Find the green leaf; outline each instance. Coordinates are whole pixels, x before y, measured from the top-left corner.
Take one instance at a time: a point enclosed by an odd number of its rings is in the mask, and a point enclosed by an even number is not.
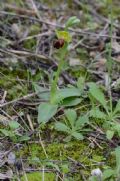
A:
[[[83,115],[85,116],[80,116],[76,122],[75,127],[77,128],[75,129],[80,129],[81,128],[87,123],[89,123],[89,119],[87,115]]]
[[[75,112],[73,109],[69,109],[65,111],[65,115],[69,121],[70,124],[73,128],[74,126],[75,121],[77,118],[76,110]]]
[[[71,17],[70,17],[66,23],[65,26],[66,28],[71,27],[76,24],[80,23],[80,20],[75,16]]]
[[[72,38],[69,32],[65,31],[60,31],[56,30],[56,34],[59,40],[60,39],[64,39],[67,43],[68,41],[68,43],[72,41]]]
[[[10,120],[9,125],[11,129],[15,129],[19,128],[20,124],[16,121],[11,121]]]
[[[50,95],[49,90],[46,89],[46,88],[39,86],[35,83],[33,83],[33,84],[35,91],[39,97],[39,98],[43,98],[41,99],[48,101],[50,99]]]
[[[114,122],[112,128],[113,126],[113,129],[117,132],[119,137],[120,137],[120,124],[116,122]]]
[[[22,136],[18,139],[19,142],[26,141],[30,140],[30,137],[26,135]]]
[[[114,135],[114,131],[110,130],[107,130],[106,134],[107,138],[107,139],[111,140]]]
[[[82,99],[81,98],[73,97],[69,97],[64,99],[62,99],[64,100],[60,102],[60,106],[68,107],[75,106],[81,103]]]
[[[55,124],[55,129],[59,131],[65,132],[69,132],[69,127],[68,127],[63,123],[59,123],[59,122]]]
[[[0,130],[2,133],[4,135],[8,137],[14,137],[16,135],[11,131],[3,129],[0,129]]]
[[[85,83],[85,77],[79,77],[78,81],[77,82],[77,86],[80,90],[81,91],[85,90],[84,89]]]
[[[38,108],[38,123],[45,123],[49,121],[56,113],[58,108],[58,105],[54,105],[49,103],[41,103]]]
[[[77,97],[81,95],[80,91],[76,88],[74,87],[69,87],[71,88],[66,88],[57,90],[56,94],[55,95],[54,99],[56,103],[61,103],[59,102],[65,99],[65,98],[72,97]]]
[[[77,139],[79,140],[83,140],[84,138],[82,134],[77,132],[73,132],[75,133],[72,133],[72,136]]]
[[[114,110],[114,113],[112,114],[117,114],[115,113],[120,112],[120,99],[119,99]]]
[[[103,174],[103,178],[102,176],[103,180],[104,180],[109,178],[114,175],[114,173],[115,171],[111,169],[108,169],[104,171]]]
[[[103,112],[99,110],[101,109],[97,108],[95,108],[91,110],[90,113],[90,117],[92,117],[100,119],[106,119],[106,114]]]
[[[95,176],[91,176],[89,179],[89,181],[98,181],[98,178]]]
[[[103,93],[98,87],[95,83],[92,82],[88,84],[89,86],[89,93],[103,106],[106,111],[108,110],[107,105],[107,103],[105,97]]]
[[[120,146],[118,146],[115,150],[116,161],[117,171],[118,173],[120,170]]]
[[[54,168],[59,172],[60,172],[60,170],[57,164],[55,164],[51,162],[47,162],[46,165],[47,167]]]
[[[71,135],[67,136],[64,140],[66,142],[70,142],[72,138],[72,136]]]
[[[67,164],[62,164],[61,167],[62,173],[67,174],[70,170]]]

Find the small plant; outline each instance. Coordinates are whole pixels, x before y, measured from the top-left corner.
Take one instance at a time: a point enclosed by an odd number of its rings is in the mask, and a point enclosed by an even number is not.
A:
[[[57,51],[59,59],[58,66],[58,68],[52,81],[51,89],[50,90],[50,94],[49,92],[41,94],[41,91],[45,91],[46,90],[36,85],[34,85],[36,92],[40,94],[38,95],[43,98],[48,102],[42,103],[40,104],[38,108],[38,122],[43,124],[50,120],[56,113],[58,109],[59,106],[72,106],[77,104],[81,102],[81,100],[82,99],[78,98],[81,94],[79,90],[76,88],[72,86],[67,88],[62,89],[58,89],[57,86],[57,82],[58,84],[59,77],[64,65],[64,61],[67,53],[68,53],[68,46],[72,39],[71,34],[68,32],[68,28],[78,23],[79,23],[79,19],[78,19],[74,16],[75,17],[71,17],[66,23],[65,26],[64,31],[56,30],[56,34],[59,41],[56,42],[54,46],[58,49]],[[47,100],[46,100],[46,96],[47,98]]]
[[[89,121],[88,117],[87,115],[83,116],[81,116],[77,118],[77,115],[75,111],[71,109],[69,109],[65,111],[65,115],[67,119],[65,119],[65,123],[57,122],[55,125],[55,129],[59,131],[63,132],[68,135],[65,139],[64,141],[69,141],[73,138],[72,137],[79,140],[83,140],[84,136],[83,135],[84,132],[89,131],[89,129],[84,128],[85,126]]]
[[[45,165],[46,167],[51,168],[52,168],[57,171],[57,174],[60,175],[61,179],[65,180],[63,181],[68,181],[68,178],[65,177],[67,176],[68,177],[67,173],[68,174],[70,171],[69,164],[65,163],[60,162],[62,163],[59,165],[51,162],[47,162]]]
[[[108,139],[112,139],[112,138],[116,132],[120,137],[120,125],[118,121],[118,119],[120,116],[120,99],[117,103],[114,109],[113,110],[113,105],[111,105],[111,100],[106,100],[104,95],[103,93],[98,87],[95,83],[89,83],[89,96],[92,104],[92,108],[90,112],[90,117],[92,117],[103,120],[103,126],[106,130],[107,128],[107,133],[106,131],[107,137]],[[97,102],[101,105],[100,106],[96,106],[95,103],[96,102]]]
[[[9,138],[14,142],[17,142],[26,141],[30,139],[29,137],[25,135],[21,135],[18,131],[19,127],[20,129],[20,124],[18,122],[14,121],[10,121],[9,126],[8,124],[8,128],[4,129],[0,129],[0,132],[5,136]]]

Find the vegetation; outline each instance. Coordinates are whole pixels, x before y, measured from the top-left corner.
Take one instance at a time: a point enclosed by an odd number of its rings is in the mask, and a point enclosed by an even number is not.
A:
[[[46,0],[41,1],[35,0],[6,0],[0,3],[0,83],[0,160],[1,164],[0,175],[1,180],[42,181],[87,181],[120,181],[120,148],[119,144],[120,132],[120,79],[119,75],[120,71],[120,44],[119,9],[120,1],[102,0],[80,1],[76,0],[58,1],[53,2]]]

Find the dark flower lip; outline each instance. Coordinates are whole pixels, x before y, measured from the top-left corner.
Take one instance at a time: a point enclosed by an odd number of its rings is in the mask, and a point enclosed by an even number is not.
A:
[[[59,40],[55,40],[53,44],[54,48],[59,49],[63,47],[65,42],[65,40],[63,39],[57,39]]]

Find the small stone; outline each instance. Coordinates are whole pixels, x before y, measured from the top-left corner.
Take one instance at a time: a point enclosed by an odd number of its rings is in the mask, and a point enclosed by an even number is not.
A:
[[[91,174],[93,176],[102,177],[102,171],[98,168],[93,170],[92,169]]]
[[[11,151],[8,155],[7,163],[11,165],[14,165],[16,158],[15,154],[12,152]]]

